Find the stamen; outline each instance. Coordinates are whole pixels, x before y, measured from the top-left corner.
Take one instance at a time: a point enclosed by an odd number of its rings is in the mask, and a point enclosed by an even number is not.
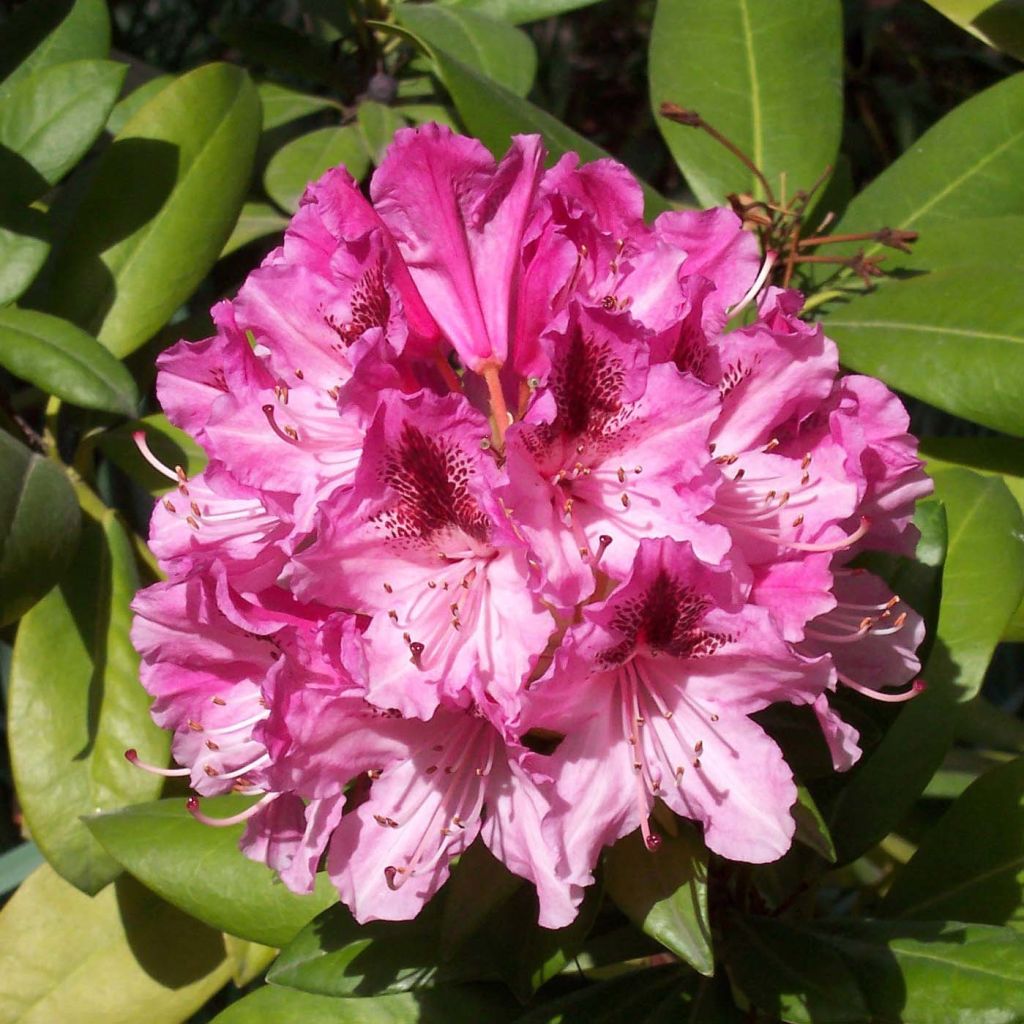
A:
[[[167,777],[185,777],[191,775],[191,770],[187,768],[169,769],[157,767],[139,759],[137,752],[134,748],[129,748],[124,753],[125,759],[135,766],[152,774]]]
[[[279,438],[289,444],[296,444],[298,440],[297,432],[291,427],[281,428],[276,421],[274,407],[270,404],[262,405],[262,410],[265,415],[272,430]]]
[[[243,811],[229,817],[221,818],[212,818],[200,811],[199,799],[194,795],[189,797],[186,802],[186,806],[190,814],[198,821],[204,824],[215,827],[228,827],[242,823],[254,816],[259,810],[277,796],[277,793],[270,792],[265,794],[261,799]]]
[[[893,703],[904,702],[913,698],[926,689],[926,682],[922,679],[914,680],[907,691],[896,693],[884,692],[872,689],[849,678],[838,672],[838,678],[841,683],[859,693],[874,700]]]
[[[729,317],[733,317],[744,309],[755,299],[766,282],[771,271],[778,258],[778,254],[770,249],[765,255],[763,263],[755,280],[746,294],[741,298],[737,304],[726,311]]]
[[[176,484],[182,484],[183,471],[179,466],[172,471],[154,455],[149,447],[148,440],[143,431],[136,431],[131,435],[141,455],[154,469]]]

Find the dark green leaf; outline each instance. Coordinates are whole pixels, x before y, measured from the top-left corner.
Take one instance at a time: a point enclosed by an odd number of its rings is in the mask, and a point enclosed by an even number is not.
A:
[[[502,21],[462,6],[442,6],[437,4],[409,5],[398,5],[395,11],[398,22],[432,46],[439,47],[485,77],[492,80],[518,96],[525,96],[531,88],[536,73],[537,57],[532,41],[525,33]]]
[[[1004,0],[926,0],[936,9],[984,42],[991,46],[1024,60],[1024,6],[1017,2]]]
[[[129,94],[115,104],[107,120],[106,129],[110,134],[115,135],[119,134],[131,118],[146,104],[174,80],[174,76],[167,74],[162,74],[150,79],[134,88]]]
[[[0,895],[5,895],[19,886],[30,873],[43,863],[44,859],[38,848],[33,842],[29,841],[7,850],[0,857]]]
[[[797,7],[774,0],[659,0],[651,38],[650,63],[651,98],[656,112],[665,101],[693,110],[746,153],[763,172],[776,197],[811,187],[835,161],[842,124],[842,53],[841,10],[838,0],[825,0]],[[720,205],[729,192],[747,193],[763,198],[763,189],[752,174],[736,157],[702,131],[657,118],[660,130],[698,199],[705,205]]]
[[[20,6],[4,25],[0,48],[0,97],[23,78],[43,68],[75,60],[106,57],[110,46],[110,24],[105,0],[33,0]]]
[[[801,842],[831,863],[836,862],[836,850],[826,823],[817,805],[806,788],[800,784],[798,788],[798,799],[792,811],[796,824],[795,839]]]
[[[101,158],[78,209],[76,218],[54,267],[51,310],[81,325],[118,356],[129,354],[160,328],[206,275],[232,231],[248,185],[260,124],[259,97],[244,71],[226,64],[209,64],[177,79],[139,110]]]
[[[205,453],[191,437],[172,425],[163,414],[154,414],[103,433],[98,440],[99,447],[120,469],[155,496],[161,495],[176,486],[151,466],[141,455],[133,437],[134,433],[140,429],[144,432],[151,451],[167,466],[172,468],[180,465],[190,477],[202,471],[206,463]]]
[[[807,933],[815,959],[826,954],[840,956],[857,980],[869,1010],[860,1019],[886,1024],[963,1024],[993,1020],[1012,1022],[1024,1020],[1024,937],[1009,929],[949,922],[923,922],[839,921],[822,924]],[[828,1024],[843,1018],[822,1017],[814,1024]]]
[[[269,985],[257,990],[229,1007],[214,1019],[213,1024],[484,1024],[500,1024],[511,1019],[514,1011],[489,990],[463,987],[393,995],[376,998],[332,998]]]
[[[856,297],[833,309],[823,321],[826,333],[838,343],[842,362],[851,369],[882,378],[889,385],[954,414],[1009,433],[1024,435],[1024,411],[1017,382],[1024,377],[1024,307],[1017,301],[1021,271],[1004,263],[947,269],[899,282]]]
[[[255,18],[238,18],[220,28],[217,33],[231,46],[241,51],[250,66],[257,65],[276,69],[298,79],[317,82],[336,88],[345,86],[345,69],[343,64],[333,58],[331,48],[295,29],[272,21]]]
[[[264,174],[264,186],[269,196],[281,207],[289,212],[294,213],[308,184],[317,180],[326,170],[343,163],[356,180],[361,179],[369,169],[369,158],[359,130],[352,125],[319,129],[296,138],[278,150],[270,161]]]
[[[231,254],[254,240],[282,232],[289,222],[270,204],[259,202],[245,202],[233,231],[220,254],[221,258]]]
[[[600,0],[440,0],[448,6],[458,8],[464,11],[474,11],[515,24],[527,23],[596,4]]]
[[[39,312],[8,307],[0,310],[0,366],[44,391],[82,407],[130,416],[134,414],[139,398],[135,383],[125,367],[94,339],[67,321]]]
[[[157,801],[86,819],[89,830],[121,865],[164,899],[214,928],[265,945],[279,947],[289,942],[313,917],[338,898],[326,876],[320,875],[315,893],[305,897],[290,892],[265,865],[249,860],[237,849],[243,826],[212,828],[195,821],[187,811],[183,799]],[[231,796],[204,800],[203,811],[217,817],[239,812],[250,801]]]
[[[833,229],[834,233],[873,231],[886,227],[927,231],[932,225],[972,218],[1019,215],[1024,207],[1024,74],[1017,74],[972,97],[948,114],[919,139],[851,202],[845,214]],[[864,247],[869,256],[883,251],[879,243]],[[830,247],[830,252],[843,252],[841,247]]]
[[[264,132],[318,112],[328,109],[337,108],[337,104],[329,97],[305,93],[270,82],[261,82],[258,87],[263,112],[262,127]]]
[[[30,451],[0,430],[0,626],[12,622],[27,611],[50,590],[65,571],[77,547],[80,515],[77,500],[67,477],[56,463]]]
[[[0,305],[14,301],[26,291],[44,264],[50,248],[47,215],[39,209],[13,204],[9,208],[4,200],[0,198]]]
[[[231,972],[221,937],[165,903],[127,877],[91,898],[75,890],[44,864],[28,878],[0,914],[0,1021],[22,1024],[74,1024],[78,1022],[181,1024],[229,980]]]
[[[28,202],[38,199],[48,187],[59,181],[82,157],[101,133],[123,83],[126,65],[96,60],[80,60],[43,68],[24,78],[0,99],[0,169],[4,173],[7,199]]]
[[[439,74],[469,132],[479,138],[498,158],[507,151],[512,134],[537,132],[542,136],[552,162],[569,151],[578,153],[583,161],[608,158],[608,153],[579,135],[542,109],[515,95],[437,47],[429,48]],[[640,182],[644,191],[647,217],[651,217],[670,208],[668,201],[648,185]]]
[[[852,972],[839,956],[813,937],[778,920],[734,914],[729,917],[725,930],[727,948],[726,956],[732,981],[760,1011],[792,1024],[863,1024],[871,1018],[868,1007]]]
[[[363,101],[358,108],[358,124],[363,134],[365,147],[375,165],[379,164],[396,131],[406,124],[398,110],[373,101]]]
[[[123,754],[128,747],[137,748],[143,761],[162,764],[167,758],[170,735],[154,725],[149,716],[149,697],[138,682],[138,657],[129,641],[130,602],[139,584],[131,541],[111,510],[105,510],[100,520],[84,516],[81,542],[73,565],[59,585],[22,619],[16,639],[11,667],[9,705],[9,740],[13,771],[25,818],[33,837],[51,864],[82,891],[96,893],[121,871],[119,866],[95,841],[78,817],[120,807],[157,796],[163,780],[129,765]]]
[[[702,974],[710,976],[714,969],[707,901],[707,852],[692,826],[681,824],[678,836],[664,834],[659,849],[653,854],[647,850],[637,831],[615,844],[605,857],[605,882],[608,894],[636,925]]]
[[[928,833],[909,863],[899,871],[881,907],[882,914],[916,920],[957,920],[1024,927],[1024,908],[1021,895],[1024,884],[1024,759],[1018,759],[989,771],[972,784]]]

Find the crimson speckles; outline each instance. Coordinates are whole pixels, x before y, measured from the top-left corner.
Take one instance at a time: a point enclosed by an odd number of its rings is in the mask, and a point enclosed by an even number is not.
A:
[[[325,321],[338,335],[346,346],[350,346],[367,331],[373,328],[379,328],[386,334],[391,312],[391,300],[385,282],[383,260],[379,260],[364,272],[350,298],[350,318],[342,323],[332,316],[325,316]]]
[[[549,385],[556,401],[557,415],[552,431],[571,436],[602,435],[622,409],[621,395],[625,380],[625,368],[607,345],[584,333],[578,326],[572,332],[562,358],[553,369]]]
[[[209,385],[212,387],[225,393],[229,393],[229,386],[227,382],[225,372],[223,368],[219,366],[214,366],[209,371]]]
[[[473,468],[466,454],[455,444],[444,438],[429,438],[413,425],[405,423],[397,446],[389,451],[382,470],[383,482],[398,492],[398,505],[385,515],[384,522],[393,536],[426,540],[446,529],[457,528],[476,541],[485,542],[489,534],[489,522],[468,489]]]
[[[753,372],[755,367],[751,365],[745,365],[739,358],[734,365],[729,366],[723,375],[719,385],[720,394],[724,398],[728,395]]]
[[[644,592],[622,603],[617,609],[611,624],[623,637],[622,641],[599,655],[606,665],[622,664],[639,646],[646,646],[652,653],[665,654],[678,658],[698,658],[712,654],[731,639],[727,635],[709,632],[699,627],[712,602],[662,570],[651,582]]]

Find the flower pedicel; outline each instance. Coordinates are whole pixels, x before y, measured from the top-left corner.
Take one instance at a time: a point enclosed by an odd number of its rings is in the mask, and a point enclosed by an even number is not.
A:
[[[559,928],[573,919],[602,847],[637,828],[656,851],[655,800],[702,825],[707,846],[728,859],[768,863],[792,843],[795,782],[778,746],[749,715],[777,701],[812,706],[840,771],[858,758],[857,734],[829,706],[838,684],[891,701],[915,693],[922,621],[877,578],[848,564],[860,550],[913,551],[913,502],[929,491],[901,403],[875,379],[839,375],[836,349],[817,327],[799,320],[800,294],[764,285],[771,263],[729,210],[666,213],[645,227],[639,186],[620,164],[565,157],[545,171],[540,139],[524,135],[497,164],[479,143],[435,125],[400,131],[371,184],[371,204],[340,167],[310,186],[282,241],[231,300],[214,307],[215,337],[175,346],[161,357],[157,392],[168,417],[205,447],[210,465],[194,479],[163,466],[176,486],[154,511],[150,542],[169,578],[137,595],[134,636],[157,723],[174,732],[173,757],[199,795],[253,794],[241,847],[299,892],[311,890],[320,861],[359,921],[412,918],[446,879],[450,861],[479,836],[501,861],[537,886],[540,924]]]

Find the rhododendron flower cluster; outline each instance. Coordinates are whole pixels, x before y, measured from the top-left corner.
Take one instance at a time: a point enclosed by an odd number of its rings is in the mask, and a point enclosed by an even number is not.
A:
[[[835,345],[800,317],[801,295],[765,285],[771,265],[731,211],[670,212],[645,226],[640,188],[622,165],[567,156],[545,171],[541,140],[523,135],[497,163],[478,142],[433,126],[399,131],[365,198],[343,168],[311,184],[282,241],[232,299],[214,307],[215,336],[175,346],[161,357],[157,394],[170,419],[205,447],[210,464],[196,477],[163,467],[175,484],[153,513],[150,543],[169,579],[138,594],[134,632],[156,721],[174,733],[173,756],[194,789],[193,814],[211,823],[198,798],[231,792],[254,795],[241,847],[301,893],[323,866],[358,920],[412,918],[447,878],[451,862],[479,837],[510,870],[537,887],[540,924],[557,928],[572,920],[603,847],[638,829],[657,857],[657,804],[700,825],[710,850],[741,862],[772,862],[792,844],[797,786],[777,744],[750,715],[777,702],[813,707],[838,770],[857,760],[858,737],[829,704],[837,685],[895,700],[914,692],[923,623],[882,581],[850,563],[864,549],[913,552],[913,502],[928,490],[900,402],[876,379],[839,375]]]

